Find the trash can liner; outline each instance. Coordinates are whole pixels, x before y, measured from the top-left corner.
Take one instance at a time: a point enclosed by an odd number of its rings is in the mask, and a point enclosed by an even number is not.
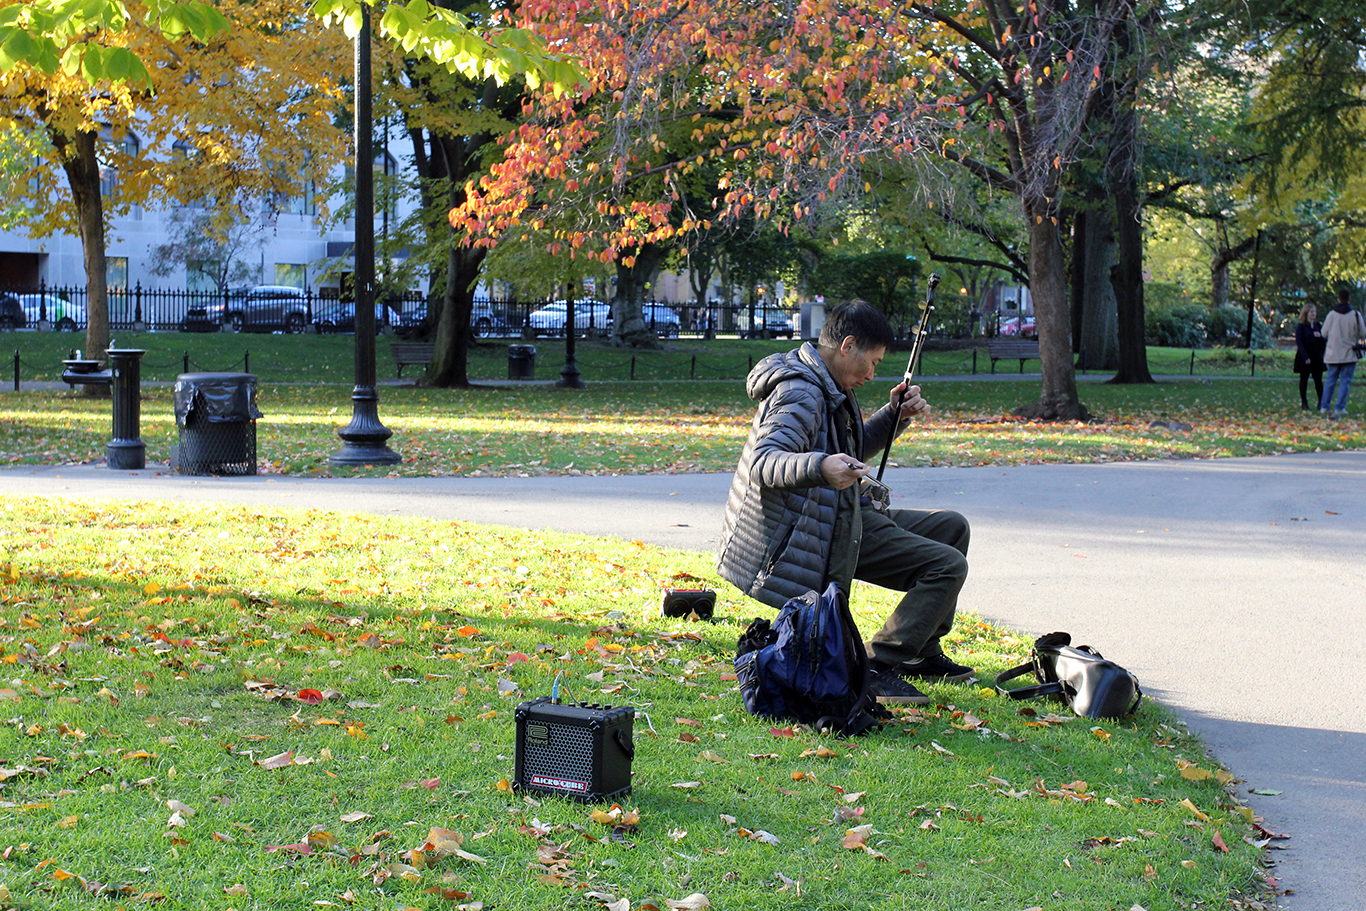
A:
[[[177,426],[186,427],[191,414],[195,412],[196,421],[211,423],[241,422],[265,417],[256,406],[256,377],[252,374],[223,374],[202,373],[198,374],[183,374],[178,377],[174,389],[174,405]]]

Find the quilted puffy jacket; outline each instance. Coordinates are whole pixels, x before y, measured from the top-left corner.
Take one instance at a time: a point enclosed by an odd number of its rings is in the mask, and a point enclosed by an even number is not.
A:
[[[840,451],[834,418],[846,395],[829,374],[815,346],[808,342],[792,352],[769,355],[753,368],[746,383],[749,396],[759,404],[728,495],[717,572],[742,591],[770,607],[779,608],[793,597],[824,589],[840,494],[823,480],[820,465],[827,456]],[[865,461],[865,453],[877,453],[886,445],[894,430],[890,403],[865,422],[855,422],[850,454]]]

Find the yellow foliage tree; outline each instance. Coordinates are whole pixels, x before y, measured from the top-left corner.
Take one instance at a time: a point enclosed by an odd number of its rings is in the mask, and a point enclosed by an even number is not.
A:
[[[224,0],[216,8],[231,24],[210,37],[172,36],[146,25],[93,29],[80,36],[89,46],[124,50],[145,65],[145,81],[90,73],[73,67],[16,66],[0,74],[0,117],[29,137],[34,163],[10,191],[27,199],[30,227],[40,235],[72,229],[81,237],[87,280],[89,320],[86,347],[97,356],[109,345],[109,317],[105,254],[108,215],[141,205],[201,199],[297,195],[311,180],[319,184],[347,151],[347,137],[334,121],[343,104],[349,69],[348,42],[339,30],[325,28],[301,0],[266,5]],[[151,21],[151,11],[132,6],[134,23]]]

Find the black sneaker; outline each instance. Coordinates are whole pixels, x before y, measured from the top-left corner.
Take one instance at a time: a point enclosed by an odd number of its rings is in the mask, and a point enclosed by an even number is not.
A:
[[[957,664],[941,652],[940,654],[913,662],[907,662],[898,667],[898,673],[908,677],[938,681],[959,682],[971,679],[976,673],[972,667]]]
[[[870,690],[877,702],[886,705],[902,705],[911,704],[922,705],[930,703],[930,698],[908,682],[904,677],[891,670],[873,668],[870,673]]]

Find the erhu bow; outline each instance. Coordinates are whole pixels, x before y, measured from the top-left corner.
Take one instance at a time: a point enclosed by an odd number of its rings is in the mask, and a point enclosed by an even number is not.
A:
[[[913,342],[906,370],[902,378],[908,390],[914,375],[914,371],[931,327],[931,314],[934,309],[934,292],[942,277],[935,273],[931,273],[928,279],[928,286],[926,296]],[[887,463],[892,441],[890,438],[883,451],[876,479],[877,483],[885,489],[881,482]],[[905,393],[904,389],[898,396],[893,409],[894,421],[892,432],[894,437],[896,427],[901,423],[900,413]]]

